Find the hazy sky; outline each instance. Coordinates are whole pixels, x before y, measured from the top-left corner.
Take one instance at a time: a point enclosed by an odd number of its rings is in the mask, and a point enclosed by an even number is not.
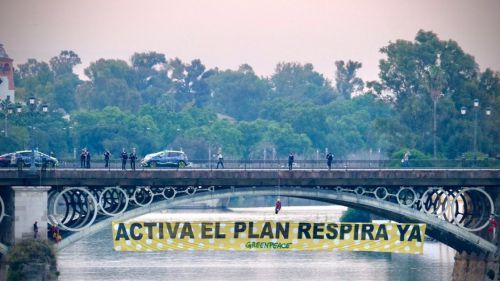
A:
[[[16,64],[23,63],[29,58],[47,61],[64,49],[74,50],[81,58],[83,63],[76,71],[80,72],[92,62],[100,58],[116,58],[128,60],[134,52],[156,51],[166,54],[167,58],[178,57],[187,62],[199,57],[206,66],[235,69],[241,64],[249,63],[258,75],[271,75],[279,61],[309,63],[328,78],[333,78],[335,60],[355,60],[364,63],[359,75],[366,80],[376,79],[378,71],[379,49],[390,42],[399,39],[413,40],[419,29],[434,31],[442,39],[454,39],[468,53],[472,54],[483,70],[487,67],[500,71],[500,0],[297,0],[72,0],[0,0],[0,41]]]

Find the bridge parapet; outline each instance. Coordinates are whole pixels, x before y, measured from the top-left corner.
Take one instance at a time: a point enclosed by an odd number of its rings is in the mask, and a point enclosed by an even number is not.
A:
[[[194,186],[198,185],[207,186],[270,186],[279,184],[283,186],[357,186],[472,186],[500,186],[500,169],[495,169],[371,169],[307,170],[205,170],[201,169],[163,170],[149,169],[133,171],[88,169],[74,170],[59,169],[42,171],[32,175],[29,171],[19,171],[12,169],[2,169],[0,173],[0,186],[34,186],[38,185],[53,186],[121,186],[159,185]]]

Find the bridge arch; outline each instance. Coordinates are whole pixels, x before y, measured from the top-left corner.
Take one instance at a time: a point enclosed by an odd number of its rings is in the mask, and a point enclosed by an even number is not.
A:
[[[156,202],[123,212],[95,223],[84,229],[74,233],[58,243],[57,249],[61,250],[79,240],[110,227],[112,221],[121,220],[128,220],[148,213],[155,212],[181,205],[214,199],[226,199],[232,197],[239,197],[276,196],[302,198],[362,209],[388,219],[400,222],[415,222],[427,224],[427,234],[433,238],[459,251],[468,251],[487,252],[495,254],[499,252],[497,246],[473,233],[466,231],[461,227],[447,222],[435,216],[431,216],[424,211],[408,208],[403,205],[381,200],[375,194],[375,198],[363,196],[362,191],[350,193],[341,192],[337,189],[306,188],[294,187],[261,187],[257,188],[253,187],[240,188],[210,189],[206,192],[188,192],[183,196]],[[383,191],[380,196],[384,197]]]

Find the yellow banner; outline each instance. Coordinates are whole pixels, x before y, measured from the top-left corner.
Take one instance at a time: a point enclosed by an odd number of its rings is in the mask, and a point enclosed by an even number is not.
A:
[[[410,224],[388,223],[381,224],[371,223],[300,222],[274,221],[246,221],[226,222],[215,221],[211,222],[112,222],[114,246],[115,251],[158,251],[181,250],[296,250],[325,250],[387,252],[415,254],[422,254],[426,224]]]

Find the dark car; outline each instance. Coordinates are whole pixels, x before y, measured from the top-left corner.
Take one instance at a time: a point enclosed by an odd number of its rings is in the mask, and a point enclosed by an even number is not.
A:
[[[12,155],[13,157],[14,153],[10,153],[6,154],[0,155],[0,167],[7,167],[11,166],[11,161],[15,161],[16,160],[12,160]]]
[[[149,167],[166,166],[177,167],[182,168],[188,166],[189,164],[187,157],[183,151],[164,150],[159,152],[148,154],[142,159],[141,164],[144,167]]]
[[[26,150],[22,151],[18,151],[11,153],[0,155],[0,166],[5,167],[13,166],[17,166],[18,161],[23,166],[31,166],[31,160],[33,153],[31,150]],[[44,163],[49,167],[56,167],[59,163],[57,159],[46,154],[42,153],[38,151],[35,151],[35,157],[34,161],[36,166],[40,166]]]

